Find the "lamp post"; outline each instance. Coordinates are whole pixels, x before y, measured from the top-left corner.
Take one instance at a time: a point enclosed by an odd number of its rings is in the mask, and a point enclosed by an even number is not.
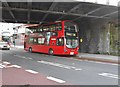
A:
[[[13,28],[14,32],[13,37],[13,42],[15,48],[15,28]]]

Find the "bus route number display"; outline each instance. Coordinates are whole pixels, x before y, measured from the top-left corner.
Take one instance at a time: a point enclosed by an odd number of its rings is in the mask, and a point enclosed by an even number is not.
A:
[[[78,35],[76,33],[70,32],[66,32],[66,36],[72,37],[76,37]]]

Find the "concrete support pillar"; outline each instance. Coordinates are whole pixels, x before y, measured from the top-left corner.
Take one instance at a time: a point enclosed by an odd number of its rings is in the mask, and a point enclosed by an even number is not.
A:
[[[100,19],[96,19],[98,20],[93,20],[85,21],[79,24],[79,30],[80,28],[79,34],[79,38],[83,38],[83,42],[81,43],[80,44],[80,52],[94,53],[98,53],[109,54],[111,53],[110,47],[111,49],[110,43],[110,39],[111,41],[110,36],[111,28],[109,23],[110,21],[111,20]]]

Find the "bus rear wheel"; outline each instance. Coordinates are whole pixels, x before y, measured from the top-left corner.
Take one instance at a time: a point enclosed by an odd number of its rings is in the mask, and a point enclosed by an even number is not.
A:
[[[32,48],[30,46],[29,51],[30,52],[32,53]]]
[[[54,51],[51,49],[49,49],[49,53],[47,54],[52,55],[54,54]]]

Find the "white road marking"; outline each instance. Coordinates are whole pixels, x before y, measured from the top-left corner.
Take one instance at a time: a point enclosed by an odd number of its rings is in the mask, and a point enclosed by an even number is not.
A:
[[[21,57],[23,56],[18,55],[14,55],[14,56],[22,58]]]
[[[70,58],[68,59],[70,59],[78,61],[85,61],[95,63],[103,64],[114,65],[118,66],[119,64],[110,63],[98,62],[94,61],[84,60],[75,59],[72,57]]]
[[[74,69],[77,67],[70,67]]]
[[[2,63],[7,64],[11,64],[9,62],[5,61]]]
[[[45,64],[55,66],[64,68],[69,69],[71,68],[69,67],[67,67],[67,66],[56,63],[49,62],[45,61],[36,61],[43,64]]]
[[[74,69],[77,71],[83,70],[81,69]]]
[[[69,69],[75,69],[73,70],[78,69],[76,67],[65,65],[57,63],[50,62],[46,61],[36,61],[43,64],[45,64],[50,65],[62,68]],[[81,68],[81,70],[82,70],[82,69]]]
[[[34,59],[29,57],[28,59],[32,60]]]
[[[26,57],[22,56],[22,58],[26,59]]]
[[[24,59],[28,59],[26,57],[18,55],[14,55],[14,56],[19,57]]]
[[[109,73],[99,73],[99,75],[106,77],[115,78],[116,79],[120,79],[118,76],[118,75],[113,74]]]
[[[119,64],[107,63],[102,62],[98,62],[94,61],[84,60],[85,61],[94,63],[105,64],[114,65],[118,66]],[[31,58],[18,55],[14,55],[14,56],[26,59],[34,60]],[[80,61],[84,61],[82,60],[74,59],[73,57],[68,58],[70,59]],[[47,56],[49,55],[44,55]],[[61,58],[60,57],[60,59],[61,59]],[[74,63],[73,64],[74,66]]]
[[[1,67],[6,68],[6,65],[0,64]]]
[[[20,58],[33,60],[33,58],[23,56],[17,55],[13,55]]]
[[[110,64],[113,65],[119,66],[119,64]]]
[[[84,60],[85,61],[94,63],[105,64],[118,66],[119,64],[107,63],[102,62],[98,62],[94,61]]]
[[[38,74],[38,72],[31,70],[24,70],[26,71],[33,74]]]
[[[6,66],[9,67],[21,68],[21,66],[15,65],[10,65],[12,66]]]
[[[60,79],[55,78],[50,76],[47,76],[47,79],[60,83],[65,83],[65,81]]]
[[[7,66],[7,65],[11,63],[5,61],[2,63],[0,63],[0,68],[8,68],[11,67],[20,68],[22,67],[17,65],[13,65]]]
[[[1,69],[5,67],[1,64],[3,63],[0,63],[0,67]]]
[[[1,69],[4,67],[0,66],[0,70]]]
[[[109,63],[99,62],[94,62],[96,63],[105,64],[114,65],[118,66],[118,64]]]

